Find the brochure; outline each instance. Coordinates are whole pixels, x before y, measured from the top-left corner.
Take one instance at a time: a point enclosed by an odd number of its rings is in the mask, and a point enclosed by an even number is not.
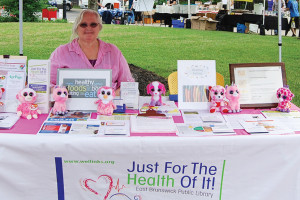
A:
[[[257,120],[253,121],[241,120],[240,122],[241,124],[247,132],[251,134],[260,133],[279,134],[287,134],[294,133],[293,130],[292,130],[285,126],[280,123],[280,121],[270,120],[271,119],[267,119],[265,120]]]
[[[176,133],[177,129],[172,117],[149,117],[135,116],[131,116],[130,120],[131,126],[131,133]]]
[[[152,98],[148,96],[146,97],[140,97],[140,101],[139,99],[140,104],[139,109],[140,113],[145,113],[147,110],[152,109],[160,113],[164,114],[168,116],[181,116],[180,110],[178,108],[174,101],[172,101],[164,100],[167,98],[163,98],[163,105],[159,106],[150,106],[149,104],[151,99],[149,98]]]
[[[75,111],[71,111],[64,115],[54,115],[51,111],[46,121],[88,121],[91,117],[91,113],[89,112]]]
[[[18,121],[20,117],[15,113],[0,113],[0,129],[9,129]]]

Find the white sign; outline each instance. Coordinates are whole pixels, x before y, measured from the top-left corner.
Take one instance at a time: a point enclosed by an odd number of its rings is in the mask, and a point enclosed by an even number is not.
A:
[[[177,60],[178,82],[178,105],[179,109],[191,109],[198,110],[209,109],[209,98],[208,87],[216,85],[216,64],[214,60]]]
[[[300,163],[299,155],[300,151],[300,135],[274,135],[254,137],[248,136],[204,137],[90,137],[80,136],[76,137],[58,136],[14,135],[0,134],[0,143],[3,153],[0,159],[0,187],[1,199],[20,199],[20,197],[28,197],[32,200],[50,199],[55,200],[75,200],[79,199],[102,200],[175,200],[183,199],[194,200],[236,200],[251,199],[294,200],[298,199],[300,190],[297,186],[299,182],[298,174]]]
[[[26,73],[26,59],[0,59],[0,87],[6,88],[5,89],[5,91],[1,100],[4,104],[4,105],[0,107],[0,112],[16,112],[18,104],[18,100],[16,98],[17,93],[22,89],[25,87]]]

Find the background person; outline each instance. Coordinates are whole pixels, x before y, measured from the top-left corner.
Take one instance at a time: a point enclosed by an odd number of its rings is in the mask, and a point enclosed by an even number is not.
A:
[[[103,41],[98,38],[99,33],[102,29],[102,24],[100,16],[96,11],[88,9],[82,11],[75,21],[72,32],[71,42],[67,44],[59,46],[50,56],[51,64],[51,75],[50,80],[52,85],[56,85],[57,71],[58,68],[83,69],[112,69],[112,86],[116,92],[116,95],[119,95],[120,82],[134,82],[128,64],[126,60],[119,49],[114,45]]]
[[[133,10],[135,18],[135,24],[138,25],[136,24],[141,24],[142,20],[142,12],[138,11],[135,10],[139,10],[138,5],[138,0],[133,0],[131,10]]]
[[[300,27],[299,26],[299,19],[298,2],[295,0],[287,0],[287,4],[286,9],[288,9],[290,12],[290,24],[289,22],[290,30],[291,28],[293,34],[292,37],[295,37],[296,35],[296,28]],[[285,35],[287,35],[288,31],[287,30]]]
[[[171,5],[176,5],[177,4],[176,0],[170,0],[166,2],[168,3],[166,4]]]

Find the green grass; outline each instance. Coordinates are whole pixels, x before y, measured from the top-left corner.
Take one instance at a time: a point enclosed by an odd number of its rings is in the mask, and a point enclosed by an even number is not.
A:
[[[226,84],[229,84],[229,63],[236,63],[278,62],[278,37],[274,36],[265,36],[214,31],[203,31],[187,29],[180,29],[152,27],[113,25],[104,25],[99,37],[104,41],[112,43],[118,46],[121,50],[128,62],[148,70],[153,71],[166,78],[171,72],[176,71],[177,67],[177,60],[216,60],[217,67],[217,71],[224,75]],[[24,23],[23,33],[24,47],[23,53],[30,59],[48,59],[52,51],[60,45],[69,42],[71,33],[72,24],[58,23]],[[296,96],[292,101],[298,106],[300,106],[300,86],[298,77],[300,73],[299,62],[300,64],[300,40],[290,37],[283,37],[282,60],[286,67],[288,84]],[[0,55],[4,54],[19,55],[19,27],[18,23],[0,23]]]

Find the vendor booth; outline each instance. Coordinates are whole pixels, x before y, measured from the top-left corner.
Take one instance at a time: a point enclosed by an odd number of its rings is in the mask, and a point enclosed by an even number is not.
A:
[[[177,67],[178,73],[171,73],[169,81],[171,97],[162,95],[166,92],[164,84],[154,80],[145,89],[151,96],[139,97],[138,82],[121,82],[121,98],[113,97],[114,91],[110,87],[112,74],[110,69],[58,69],[57,86],[53,87],[52,96],[55,101],[52,110],[48,107],[50,93],[49,60],[29,60],[27,67],[25,59],[1,58],[1,79],[0,148],[2,153],[0,157],[0,190],[2,199],[29,199],[33,200],[48,199],[60,200],[71,199],[132,200],[175,199],[190,199],[237,200],[250,198],[279,200],[284,199],[299,199],[300,191],[299,186],[300,144],[300,109],[290,102],[294,95],[286,86],[287,80],[284,63],[260,63],[230,64],[229,68],[232,85],[224,87],[224,78],[216,70],[215,60],[178,60]],[[26,73],[29,87],[25,87]],[[170,98],[175,95],[177,99]]]

